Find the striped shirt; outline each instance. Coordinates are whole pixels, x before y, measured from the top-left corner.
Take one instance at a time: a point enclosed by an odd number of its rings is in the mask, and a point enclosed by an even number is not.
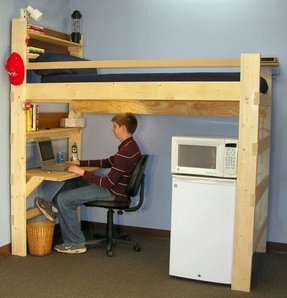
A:
[[[109,190],[115,198],[115,200],[122,201],[129,201],[129,198],[126,192],[127,187],[131,177],[132,173],[141,157],[142,156],[139,148],[132,136],[121,143],[118,147],[118,152],[114,155],[106,159],[96,160],[80,160],[80,166],[86,166],[106,168],[111,168],[107,176],[98,176],[88,171],[84,172],[83,178],[90,182],[100,186]]]

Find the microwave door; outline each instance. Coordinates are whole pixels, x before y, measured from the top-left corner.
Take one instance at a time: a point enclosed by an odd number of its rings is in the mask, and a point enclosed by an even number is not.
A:
[[[198,145],[178,144],[178,155],[177,172],[179,173],[197,175],[202,175],[219,176],[222,174],[220,170],[222,166],[220,161],[218,158],[218,146],[212,146]]]

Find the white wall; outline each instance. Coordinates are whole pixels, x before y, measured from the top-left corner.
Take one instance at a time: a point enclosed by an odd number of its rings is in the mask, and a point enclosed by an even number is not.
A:
[[[267,0],[256,1],[252,0],[233,1],[229,0],[147,0],[143,1],[139,0],[83,0],[81,4],[73,0],[73,9],[79,9],[83,15],[83,31],[85,35],[86,57],[92,59],[177,58],[212,57],[237,57],[243,52],[259,52],[264,56],[275,56],[279,58],[281,68],[274,71],[281,74],[274,81],[273,126],[271,168],[270,205],[268,233],[268,241],[287,243],[287,220],[286,216],[287,206],[286,195],[287,191],[286,176],[287,162],[285,156],[287,145],[285,135],[287,102],[284,97],[287,91],[285,68],[287,70],[287,44],[284,38],[287,25],[286,17],[287,1],[278,0],[273,3]],[[171,178],[170,173],[170,138],[172,134],[193,133],[222,133],[226,130],[236,134],[235,121],[224,120],[205,122],[195,117],[140,116],[140,127],[136,135],[145,152],[152,155],[147,174],[147,201],[143,212],[121,218],[121,222],[138,226],[167,229],[170,227]],[[83,142],[92,144],[93,150],[84,146],[84,153],[86,157],[100,156],[112,151],[111,147],[116,147],[116,142],[105,139],[105,132],[110,129],[110,115],[103,116],[89,115],[88,122],[90,129],[85,130]],[[84,211],[83,218],[104,220],[104,214],[100,211],[92,214]]]

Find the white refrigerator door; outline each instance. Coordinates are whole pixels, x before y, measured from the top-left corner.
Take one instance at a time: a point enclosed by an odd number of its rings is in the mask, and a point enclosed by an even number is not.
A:
[[[172,183],[172,207],[171,230],[170,259],[169,275],[212,282],[231,284],[233,246],[236,182],[235,180],[220,179],[186,176],[173,176]]]

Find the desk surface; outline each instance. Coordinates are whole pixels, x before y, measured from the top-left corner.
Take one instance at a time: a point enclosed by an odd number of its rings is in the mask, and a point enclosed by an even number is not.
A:
[[[26,176],[27,180],[28,180],[34,176],[42,177],[45,179],[43,180],[52,181],[56,181],[61,182],[59,181],[64,181],[78,177],[79,177],[79,175],[67,171],[61,172],[49,172],[43,171],[39,168],[34,168],[26,171]],[[100,169],[96,167],[80,167],[83,168],[85,170],[93,172],[94,171],[98,169]]]

